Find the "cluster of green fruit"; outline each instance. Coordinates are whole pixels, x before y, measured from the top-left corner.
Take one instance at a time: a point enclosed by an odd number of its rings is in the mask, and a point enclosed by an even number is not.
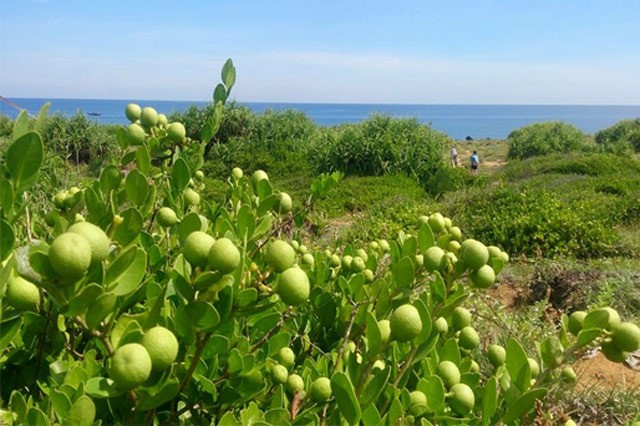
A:
[[[125,115],[131,122],[127,129],[130,143],[132,145],[141,145],[149,135],[159,139],[168,138],[172,143],[181,144],[186,141],[186,130],[183,124],[179,122],[175,122],[169,123],[167,117],[163,114],[159,114],[153,107],[147,107],[141,108],[138,104],[130,103],[125,107]]]
[[[328,401],[332,395],[330,380],[326,377],[320,377],[314,380],[308,388],[309,392],[305,391],[305,384],[304,380],[299,374],[293,373],[290,374],[290,370],[295,366],[295,354],[292,349],[285,347],[279,350],[273,363],[270,367],[270,373],[272,381],[274,385],[284,385],[289,393],[299,398],[302,402],[311,401],[318,403],[322,403]]]
[[[62,210],[70,209],[78,203],[82,198],[82,191],[78,186],[73,186],[68,189],[63,190],[59,192],[54,196],[53,200],[56,207]]]

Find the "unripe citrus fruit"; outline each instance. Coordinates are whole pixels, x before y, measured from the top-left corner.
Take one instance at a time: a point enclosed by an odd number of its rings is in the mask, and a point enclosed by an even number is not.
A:
[[[284,384],[287,382],[289,374],[287,368],[282,365],[276,365],[271,368],[271,375],[273,379],[274,382],[278,384]]]
[[[504,364],[506,359],[506,352],[505,348],[499,345],[495,344],[489,347],[487,355],[487,358],[494,368],[498,368]]]
[[[186,130],[183,124],[179,122],[174,122],[169,124],[167,128],[167,134],[169,138],[174,142],[179,143],[183,142],[186,137]]]
[[[152,127],[156,125],[158,121],[158,113],[154,108],[150,107],[146,107],[142,109],[140,117],[140,122],[143,126],[148,128]]]
[[[424,264],[427,271],[432,272],[439,270],[442,264],[445,252],[441,248],[436,246],[432,246],[427,249],[424,254]]]
[[[252,174],[251,178],[251,182],[255,190],[255,188],[257,188],[258,183],[263,180],[267,180],[268,182],[268,177],[267,173],[262,170],[257,170]]]
[[[422,322],[418,310],[413,306],[409,304],[405,304],[396,309],[391,316],[390,321],[391,334],[394,339],[400,342],[405,342],[411,340],[420,334],[422,327]]]
[[[418,227],[422,225],[420,224],[424,224],[422,223],[428,224],[429,217],[425,215],[420,215],[418,218]]]
[[[373,368],[376,369],[384,370],[385,366],[385,362],[379,359],[375,361],[373,365]]]
[[[379,241],[379,245],[383,252],[389,252],[390,250],[390,246],[387,240],[383,239],[382,239],[380,240]]]
[[[421,415],[428,408],[426,407],[427,401],[427,396],[422,392],[417,390],[410,393],[409,413],[415,416]]]
[[[445,334],[448,332],[448,328],[449,326],[445,318],[441,317],[440,317],[438,318],[437,318],[434,324],[437,331],[441,334]]]
[[[614,309],[610,307],[604,307],[606,308],[601,308],[605,310],[609,313],[609,319],[607,324],[608,325],[604,328],[609,331],[613,331],[621,322],[621,319],[619,313]]]
[[[7,284],[5,295],[6,301],[17,310],[26,311],[35,311],[40,303],[40,293],[37,286],[19,276],[10,275]]]
[[[152,361],[145,347],[137,343],[130,343],[122,346],[117,349],[112,357],[109,369],[109,373],[110,377],[118,388],[125,390],[130,390],[144,383],[149,378],[152,368]]]
[[[461,379],[461,375],[458,366],[454,363],[450,361],[441,361],[438,365],[436,369],[436,374],[442,379],[444,384],[448,389],[454,385],[459,383]]]
[[[330,398],[332,393],[331,388],[330,380],[326,377],[322,377],[317,379],[311,384],[309,393],[311,398],[316,402],[322,403],[326,401]]]
[[[183,195],[185,203],[187,206],[192,206],[199,205],[200,203],[200,196],[197,192],[190,188],[186,188],[183,194]]]
[[[240,265],[241,259],[241,255],[238,249],[230,239],[223,237],[214,242],[210,250],[208,256],[208,263],[211,268],[224,274],[228,274],[234,270]]]
[[[471,372],[475,373],[479,373],[480,369],[480,368],[478,364],[475,360],[471,360],[471,363],[469,368]]]
[[[336,254],[332,254],[330,258],[330,265],[334,267],[340,266],[342,262],[341,257]]]
[[[302,244],[298,246],[297,250],[300,254],[304,254],[303,255],[308,253],[308,248],[304,245]]]
[[[163,207],[158,210],[156,216],[156,220],[159,225],[163,227],[169,227],[175,225],[178,221],[177,215],[174,210],[168,207]]]
[[[444,217],[444,223],[445,229],[449,230],[452,226],[452,220],[448,217]]]
[[[458,241],[454,240],[452,240],[448,243],[447,248],[447,250],[452,253],[456,255],[459,251],[461,247],[461,245]]]
[[[461,259],[469,269],[476,270],[487,263],[489,259],[489,252],[486,246],[482,243],[473,239],[466,239],[461,245],[461,252],[460,250]]]
[[[283,240],[274,240],[267,245],[265,256],[266,262],[277,271],[281,272],[289,268],[294,265],[296,253],[292,246]]]
[[[90,245],[91,249],[91,255],[92,261],[103,261],[108,257],[110,245],[110,240],[106,233],[100,227],[88,222],[78,222],[69,227],[67,231],[80,235],[86,238]]]
[[[582,330],[584,318],[587,316],[587,312],[583,311],[575,311],[569,316],[568,321],[568,326],[569,332],[575,336]]]
[[[501,256],[502,251],[499,247],[495,246],[487,246],[487,248],[489,252],[489,257],[490,259],[495,258],[500,258]]]
[[[460,242],[462,239],[462,232],[460,228],[456,226],[453,226],[449,229],[449,233],[454,241]]]
[[[239,179],[243,177],[243,173],[242,169],[236,167],[232,169],[232,175],[235,179]]]
[[[377,241],[373,241],[369,243],[369,246],[372,251],[377,251],[380,247],[379,243]]]
[[[420,254],[417,254],[415,257],[415,262],[417,267],[422,267],[424,264],[424,256]]]
[[[538,363],[535,359],[531,358],[528,358],[528,361],[531,373],[531,378],[535,378],[539,375],[540,371],[540,367]]]
[[[365,281],[366,283],[370,283],[374,281],[375,277],[375,275],[373,271],[369,269],[365,269],[363,272],[364,278],[365,276]]]
[[[293,350],[288,347],[284,347],[279,350],[279,351],[277,355],[278,360],[281,364],[287,368],[291,368],[294,365],[295,361],[295,355],[293,351]]]
[[[279,201],[279,211],[283,213],[287,213],[291,211],[292,209],[292,200],[289,194],[282,192],[278,195]]]
[[[191,265],[203,268],[208,264],[208,257],[215,240],[213,237],[206,233],[201,231],[195,231],[188,235],[184,242],[183,249],[183,254],[185,258]]]
[[[623,322],[614,329],[612,336],[613,343],[622,351],[633,352],[640,348],[640,327],[630,322]]]
[[[390,321],[385,319],[386,320],[382,320],[378,321],[378,325],[380,332],[381,338],[381,342],[384,346],[389,340],[391,335],[391,330]]]
[[[164,114],[158,114],[158,120],[157,125],[160,126],[167,126],[168,122],[168,119],[166,115]]]
[[[507,252],[503,251],[501,253],[500,259],[501,258],[505,264],[509,262],[509,256]]]
[[[465,415],[471,411],[475,403],[475,397],[471,388],[467,385],[462,383],[458,383],[451,388],[452,395],[450,401],[449,399],[449,404],[453,411],[460,415]]]
[[[201,170],[197,170],[194,174],[194,176],[198,181],[202,181],[204,178],[204,174]]]
[[[452,325],[454,330],[460,330],[465,327],[470,325],[472,317],[470,311],[465,308],[461,307],[456,307],[453,312],[452,317]]]
[[[57,193],[54,197],[54,205],[59,208],[61,209],[65,207],[65,201],[68,196],[68,192],[66,191],[62,191]]]
[[[161,371],[170,367],[177,357],[179,349],[179,344],[174,334],[169,330],[160,326],[156,326],[145,332],[141,343],[147,351],[151,359],[153,371]]]
[[[292,374],[288,376],[287,383],[287,388],[291,393],[295,393],[304,389],[304,382],[302,378],[302,377],[297,374]]]
[[[572,419],[569,419],[565,422],[564,422],[562,426],[577,426],[576,422]],[[630,425],[633,426],[635,426],[635,424]]]
[[[367,253],[364,249],[361,248],[356,251],[356,255],[364,260],[364,262],[367,262],[368,258],[368,254]]]
[[[568,367],[563,368],[561,372],[561,375],[562,379],[569,383],[574,383],[577,381],[577,377],[576,373],[572,367],[566,366]]]
[[[621,363],[625,361],[629,355],[629,353],[618,348],[611,339],[605,339],[601,345],[601,351],[606,358],[612,362]]]
[[[284,303],[288,305],[295,306],[302,304],[308,300],[310,292],[310,283],[307,275],[301,268],[293,267],[284,271],[280,276],[276,291]]]
[[[479,345],[480,339],[478,334],[474,328],[469,326],[463,328],[460,332],[459,339],[459,344],[462,348],[470,350],[475,349]]]
[[[49,249],[49,257],[50,263],[53,269],[60,277],[70,280],[75,280],[83,276],[88,269],[91,263],[91,247],[89,241],[81,235],[74,233],[68,232],[60,235],[54,240]]]
[[[128,126],[128,133],[130,141],[135,145],[141,145],[144,141],[146,137],[146,133],[142,126],[136,123],[133,123]]]
[[[431,214],[428,219],[428,223],[430,227],[434,233],[437,233],[445,229],[445,223],[444,218],[441,213],[436,212],[436,213]]]
[[[137,104],[133,103],[130,103],[126,106],[125,111],[125,116],[132,122],[133,122],[139,119],[142,111],[141,107]]]
[[[308,265],[312,266],[311,267],[315,264],[315,260],[314,256],[310,253],[306,253],[302,258],[302,263]]]
[[[491,266],[487,265],[483,265],[478,269],[473,271],[468,275],[474,287],[479,288],[487,288],[491,286],[495,281],[496,276],[495,272]]]
[[[366,267],[365,262],[361,257],[355,256],[357,257],[353,257],[351,264],[351,270],[352,270],[357,273],[362,272]]]
[[[343,256],[341,264],[342,264],[342,268],[347,270],[351,269],[352,261],[353,261],[353,257],[349,255],[344,255],[346,256]]]

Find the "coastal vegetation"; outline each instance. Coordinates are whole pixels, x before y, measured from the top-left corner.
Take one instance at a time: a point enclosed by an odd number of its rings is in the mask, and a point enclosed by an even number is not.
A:
[[[640,159],[626,148],[636,146],[636,122],[622,122],[591,137],[565,123],[542,123],[515,130],[506,141],[457,141],[415,120],[376,115],[361,123],[321,129],[299,111],[253,113],[240,105],[225,104],[235,82],[235,67],[227,60],[211,106],[164,117],[149,106],[128,105],[129,126],[98,126],[82,117],[47,116],[46,105],[37,118],[0,119],[0,301],[0,421],[10,424],[265,424],[519,424],[631,423],[640,417],[639,373],[623,365],[640,346]],[[480,176],[449,164],[449,150],[454,145],[464,160],[476,149],[482,157]],[[589,372],[591,367],[613,372],[610,379]]]

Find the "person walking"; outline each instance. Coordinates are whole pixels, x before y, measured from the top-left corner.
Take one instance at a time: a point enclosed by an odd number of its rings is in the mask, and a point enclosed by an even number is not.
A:
[[[452,147],[450,154],[451,155],[451,159],[453,166],[454,167],[458,167],[458,154],[456,148],[454,147],[456,146]]]
[[[470,162],[472,175],[477,175],[480,161],[477,151],[474,150],[473,153],[470,158]]]

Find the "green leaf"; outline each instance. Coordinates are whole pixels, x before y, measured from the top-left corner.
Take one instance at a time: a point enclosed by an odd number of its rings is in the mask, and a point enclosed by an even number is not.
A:
[[[382,342],[381,341],[381,334],[378,322],[375,317],[371,312],[367,312],[366,319],[366,335],[370,354],[375,355],[380,351]]]
[[[264,215],[270,211],[276,209],[279,205],[279,197],[274,192],[268,196],[260,200],[260,203],[257,209],[257,214],[259,217]]]
[[[579,347],[583,347],[589,344],[595,340],[602,332],[602,330],[597,328],[593,328],[589,329],[584,329],[580,331],[577,337],[577,342]]]
[[[414,267],[413,263],[409,257],[404,257],[395,265],[394,272],[394,279],[398,288],[405,288],[410,287],[413,281],[414,277]]]
[[[17,390],[13,390],[10,397],[9,404],[10,409],[16,414],[18,424],[25,423],[28,410],[27,403],[24,396],[19,392]]]
[[[217,426],[243,426],[242,423],[237,420],[236,419],[234,415],[231,411],[227,411],[222,417],[219,422]]]
[[[92,282],[80,290],[71,300],[64,314],[70,317],[84,313],[91,304],[95,302],[98,297],[103,294],[103,290],[102,286]]]
[[[171,174],[171,186],[175,193],[179,193],[183,191],[187,186],[191,177],[191,173],[188,165],[186,161],[182,158],[178,158],[174,163],[172,167]]]
[[[31,426],[46,426],[51,425],[45,413],[41,411],[38,407],[31,407],[28,411],[25,423]]]
[[[510,424],[515,421],[522,418],[533,409],[536,401],[542,399],[547,393],[547,388],[537,388],[525,393],[519,398],[512,405],[508,407],[507,411],[502,421],[506,424]]]
[[[235,83],[236,79],[236,69],[230,57],[225,63],[222,68],[221,75],[223,83],[227,88],[229,92]]]
[[[422,381],[419,384],[418,389],[425,393],[427,397],[427,407],[432,411],[436,413],[443,412],[445,407],[445,392],[446,392],[444,384],[441,378],[435,375],[433,375],[427,378],[426,383],[423,383],[423,386],[419,386]]]
[[[226,102],[227,96],[227,92],[225,87],[222,83],[218,83],[220,84],[217,84],[214,90],[213,97],[214,103],[220,103],[224,104]]]
[[[48,118],[48,114],[50,107],[51,103],[47,101],[40,109],[38,115],[34,124],[33,130],[37,132],[43,132],[45,129],[46,122]]]
[[[116,305],[117,297],[111,293],[105,293],[100,296],[92,305],[85,316],[86,322],[88,327],[93,330],[97,328],[101,321],[106,318],[109,314],[113,312]]]
[[[12,211],[15,197],[14,191],[12,185],[10,181],[0,176],[0,209],[4,210],[5,215]]]
[[[146,174],[150,172],[151,168],[151,157],[148,148],[144,145],[137,147],[135,156],[136,158],[136,163],[141,173]]]
[[[59,419],[64,419],[68,414],[72,404],[68,396],[63,392],[57,389],[53,389],[49,395],[51,404],[56,415]]]
[[[195,301],[186,306],[186,313],[193,327],[207,331],[212,329],[220,323],[220,315],[212,304],[202,301]]]
[[[192,232],[199,231],[204,231],[204,225],[200,217],[197,213],[193,212],[185,216],[182,220],[178,225],[178,234],[182,243]]]
[[[132,169],[129,173],[126,178],[125,183],[125,190],[128,197],[136,206],[141,206],[146,198],[149,191],[149,184],[147,180],[146,176],[136,169]]]
[[[365,426],[378,426],[382,423],[382,419],[377,408],[373,405],[368,405],[362,412],[362,424]]]
[[[138,410],[145,411],[156,408],[171,400],[178,394],[179,388],[179,381],[175,378],[168,381],[159,389],[154,388],[147,390],[143,389],[138,391],[139,398],[136,406]]]
[[[456,364],[459,365],[461,361],[460,349],[457,340],[454,338],[449,338],[440,350],[440,361],[450,361]]]
[[[421,299],[416,299],[413,305],[418,311],[420,315],[422,322],[422,329],[419,335],[414,339],[414,344],[419,345],[426,341],[429,337],[431,333],[432,329],[432,321],[430,312],[427,306]]]
[[[15,318],[8,319],[0,323],[0,351],[5,349],[10,343],[19,330],[22,325],[23,321],[23,317],[13,317]]]
[[[500,273],[504,267],[505,263],[502,259],[498,258],[491,258],[488,263],[492,268],[494,271],[496,275]]]
[[[506,360],[505,362],[507,370],[511,378],[512,383],[522,392],[526,391],[530,387],[531,371],[527,354],[517,340],[510,338],[507,344],[506,351]]]
[[[116,165],[110,164],[105,167],[102,171],[100,175],[100,186],[103,192],[106,194],[113,190],[117,190],[118,189],[123,178],[123,176],[120,170]]]
[[[429,284],[433,298],[433,300],[437,302],[441,302],[445,301],[447,292],[446,289],[446,285],[442,277],[438,271],[434,271],[433,276],[434,274],[434,280],[430,281]]]
[[[238,212],[236,223],[237,235],[242,241],[246,236],[247,238],[253,233],[255,226],[255,218],[252,209],[247,205],[243,205]]]
[[[418,239],[418,247],[420,252],[423,252],[434,245],[435,239],[433,232],[427,223],[422,223],[419,230]]]
[[[408,236],[404,242],[402,249],[402,251],[403,255],[408,256],[412,258],[414,258],[417,253],[418,246],[418,242],[416,238],[412,236]]]
[[[271,184],[267,179],[264,179],[259,181],[257,185],[256,192],[258,196],[261,200],[264,200],[268,198],[273,192],[273,190]]]
[[[596,328],[601,329],[605,328],[608,324],[609,320],[609,314],[607,310],[601,309],[597,309],[599,310],[594,310],[588,313],[583,322],[583,329],[589,329]]]
[[[115,397],[121,395],[124,391],[116,387],[115,383],[110,379],[102,377],[91,377],[86,383],[84,387],[85,391],[88,395],[93,397],[102,399]]]
[[[93,402],[87,395],[83,395],[74,402],[67,417],[62,423],[63,426],[91,426],[95,420],[96,410],[95,404]]]
[[[487,425],[491,424],[491,419],[495,413],[498,405],[498,397],[497,380],[495,376],[491,376],[487,381],[484,387],[484,392],[482,402],[482,419],[483,425]]]
[[[391,372],[391,368],[387,366],[384,370],[375,369],[372,375],[373,376],[365,386],[363,391],[360,396],[361,407],[365,408],[376,402],[379,396],[384,389],[389,379]]]
[[[264,417],[267,424],[274,425],[285,425],[290,424],[290,416],[289,411],[283,408],[272,408],[265,413]]]
[[[340,372],[333,375],[331,379],[331,387],[333,395],[335,396],[338,407],[345,419],[352,425],[358,424],[361,417],[361,412],[360,407],[356,398],[355,391],[348,377],[343,373]]]
[[[15,242],[15,235],[12,226],[5,220],[0,218],[0,260],[3,260],[7,258],[11,252],[14,246]]]
[[[29,132],[29,114],[26,109],[22,109],[14,121],[13,127],[12,140],[15,141],[24,135]]]
[[[122,212],[123,223],[116,228],[113,239],[120,243],[123,247],[127,246],[137,238],[141,231],[143,226],[143,219],[141,214],[136,208],[131,208]]]
[[[104,284],[108,290],[117,296],[127,295],[136,290],[137,286],[141,283],[146,271],[147,261],[146,253],[143,249],[133,246],[118,256],[109,266],[105,275]]]
[[[13,184],[14,189],[19,193],[29,188],[37,180],[43,160],[43,144],[40,135],[35,132],[28,132],[20,137],[11,144],[6,154],[6,165],[9,170]]]
[[[563,358],[564,349],[559,339],[555,336],[551,336],[544,340],[540,345],[540,354],[542,359],[544,363],[547,368],[555,368],[561,365]]]
[[[268,232],[271,228],[273,220],[273,216],[267,215],[260,220],[255,228],[253,233],[249,239],[254,240],[261,237]]]

